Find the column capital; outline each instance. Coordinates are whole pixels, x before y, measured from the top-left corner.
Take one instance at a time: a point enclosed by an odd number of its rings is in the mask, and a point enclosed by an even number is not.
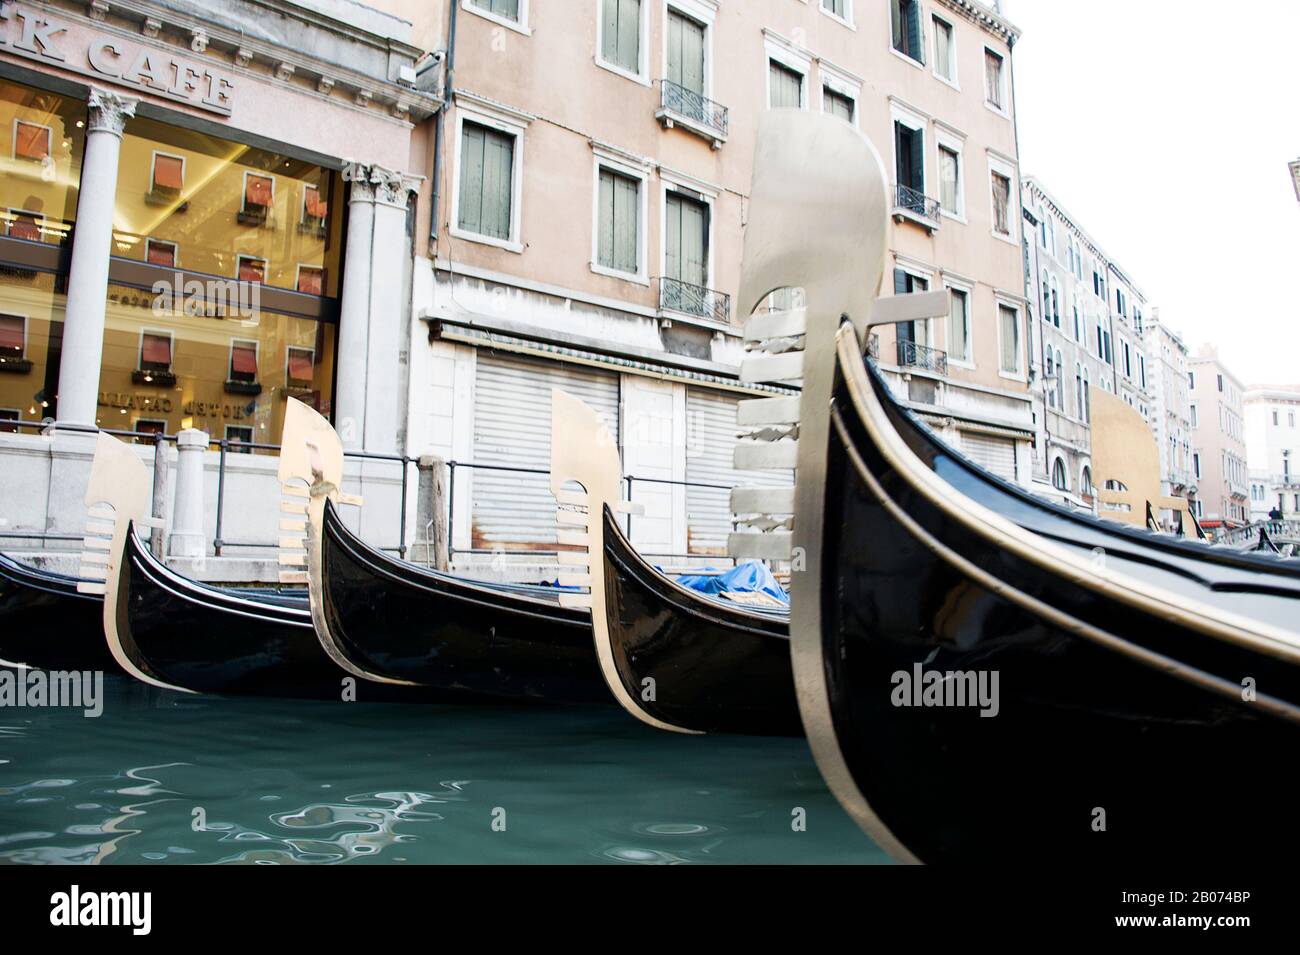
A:
[[[373,163],[345,160],[343,166],[343,178],[352,184],[350,201],[364,201],[405,208],[409,194],[418,189],[424,177],[401,172]]]
[[[88,100],[89,113],[88,122],[88,130],[94,132],[108,132],[121,137],[127,119],[134,116],[139,99],[108,90],[92,87]]]

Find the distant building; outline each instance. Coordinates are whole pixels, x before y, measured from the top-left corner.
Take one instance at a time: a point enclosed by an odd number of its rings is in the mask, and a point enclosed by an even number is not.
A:
[[[1266,519],[1273,508],[1279,508],[1288,519],[1300,514],[1300,384],[1285,385],[1253,385],[1244,394],[1245,425],[1251,517],[1256,520]]]
[[[1192,449],[1192,477],[1196,486],[1194,505],[1195,513],[1207,530],[1223,527],[1239,526],[1249,521],[1251,506],[1249,495],[1242,383],[1221,363],[1216,347],[1206,344],[1187,360],[1190,398],[1189,412]]]
[[[1188,496],[1196,489],[1192,471],[1188,362],[1189,350],[1178,334],[1160,321],[1158,310],[1153,308],[1149,316],[1144,317],[1142,340],[1148,357],[1147,370],[1153,402],[1148,417],[1160,448],[1161,488],[1163,495]]]

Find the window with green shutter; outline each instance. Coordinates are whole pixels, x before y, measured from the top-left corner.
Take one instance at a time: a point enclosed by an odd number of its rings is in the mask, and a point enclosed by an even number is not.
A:
[[[769,84],[770,108],[802,108],[803,75],[773,60],[769,60]]]
[[[699,287],[707,287],[708,265],[708,205],[677,192],[669,192],[666,199],[665,220],[665,277]]]
[[[498,239],[511,239],[511,230],[514,150],[515,136],[466,120],[463,125],[458,214],[458,226],[466,231]]]
[[[1018,313],[1014,308],[1004,305],[999,305],[1000,337],[1000,370],[1005,373],[1014,374],[1020,374],[1020,349]]]
[[[890,0],[892,41],[893,48],[899,52],[918,62],[924,62],[920,6],[919,0]]]
[[[597,262],[602,267],[635,274],[640,271],[638,240],[639,232],[640,180],[602,167],[599,176],[597,235]]]
[[[607,63],[633,73],[640,74],[640,48],[641,0],[602,0],[601,23],[601,58]]]
[[[924,132],[895,120],[896,156],[896,180],[898,184],[922,194],[925,190],[924,171]]]
[[[519,0],[471,0],[471,5],[485,11],[506,19],[519,21]]]
[[[667,80],[701,96],[705,94],[704,84],[705,70],[705,26],[673,9],[669,9],[667,25]]]
[[[854,118],[854,99],[836,92],[828,87],[824,87],[823,94],[824,112],[852,123]]]

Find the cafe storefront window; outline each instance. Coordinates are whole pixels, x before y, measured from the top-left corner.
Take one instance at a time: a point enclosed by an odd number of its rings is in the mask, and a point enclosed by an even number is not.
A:
[[[108,289],[103,360],[96,424],[106,429],[173,434],[184,428],[198,428],[216,439],[278,445],[287,396],[301,400],[328,414],[335,339],[333,324],[261,310],[246,315],[232,310],[221,316],[189,299],[164,308],[152,291],[113,284]]]
[[[67,250],[70,246],[85,142],[86,103],[5,80],[0,80],[0,432],[33,431],[31,427],[20,429],[18,422],[41,422],[53,415],[66,299]]]
[[[337,171],[137,116],[126,124],[119,166],[97,422],[103,428],[151,432],[160,426],[168,433],[192,427],[233,443],[278,444],[287,396],[303,400],[328,416],[331,409],[342,240],[342,180]]]

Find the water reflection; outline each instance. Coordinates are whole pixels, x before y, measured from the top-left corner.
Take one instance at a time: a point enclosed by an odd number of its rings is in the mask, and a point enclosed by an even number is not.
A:
[[[108,680],[104,716],[87,722],[78,711],[36,710],[21,725],[0,727],[0,863],[47,864],[356,864],[422,862],[599,862],[640,865],[721,862],[876,862],[885,858],[853,825],[824,788],[803,741],[720,737],[688,738],[653,732],[613,709],[503,709],[187,698],[119,680]],[[793,807],[806,809],[807,831],[794,832],[790,821]]]

